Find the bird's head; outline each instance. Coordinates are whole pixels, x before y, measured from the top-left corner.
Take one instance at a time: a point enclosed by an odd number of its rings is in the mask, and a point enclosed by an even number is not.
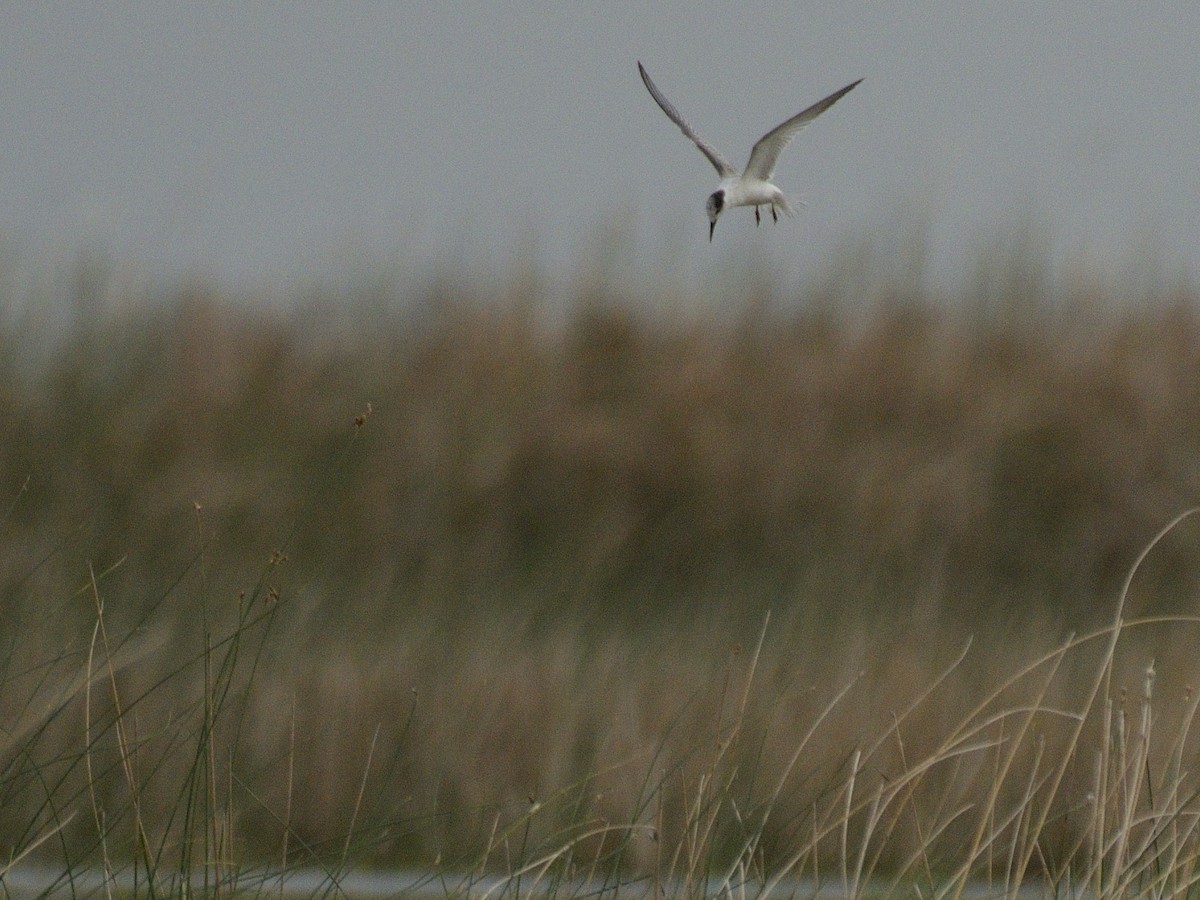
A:
[[[706,210],[710,223],[710,243],[717,220],[723,211],[725,203],[725,191],[723,188],[717,190],[710,195],[706,202]]]

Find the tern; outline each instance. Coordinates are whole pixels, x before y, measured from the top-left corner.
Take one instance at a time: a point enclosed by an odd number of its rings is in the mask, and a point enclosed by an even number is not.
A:
[[[773,221],[778,222],[777,209],[790,216],[795,212],[779,188],[771,182],[778,157],[797,131],[825,111],[860,83],[860,79],[842,88],[783,122],[765,134],[754,144],[746,167],[740,174],[715,148],[700,137],[682,117],[676,108],[662,93],[639,60],[638,68],[643,81],[652,97],[671,120],[698,148],[713,165],[722,179],[717,189],[706,200],[706,210],[710,223],[710,243],[717,220],[727,208],[754,205],[756,224],[760,222],[759,206],[770,205]]]

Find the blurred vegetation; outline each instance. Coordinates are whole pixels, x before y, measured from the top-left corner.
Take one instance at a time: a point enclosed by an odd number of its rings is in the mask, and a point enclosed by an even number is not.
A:
[[[1183,289],[1140,305],[1095,292],[1051,297],[1049,284],[1013,277],[1009,289],[1042,290],[1047,296],[996,297],[996,284],[961,297],[925,298],[883,284],[868,299],[845,291],[837,280],[792,295],[762,284],[727,300],[722,314],[654,314],[654,303],[585,281],[557,296],[523,270],[489,296],[440,283],[416,295],[383,286],[270,306],[193,286],[114,304],[106,267],[91,263],[66,285],[71,295],[33,298],[74,311],[55,339],[36,339],[19,317],[0,332],[3,497],[7,507],[0,598],[11,605],[31,587],[52,598],[76,587],[88,561],[102,569],[123,558],[113,582],[122,597],[157,596],[205,546],[212,576],[239,579],[287,539],[293,576],[330,612],[373,623],[415,606],[514,604],[593,610],[606,621],[715,603],[751,612],[795,599],[813,570],[828,570],[888,606],[934,589],[939,603],[971,608],[1032,604],[1073,616],[1113,591],[1139,548],[1162,523],[1196,499],[1200,485],[1200,316],[1195,295]],[[1161,554],[1155,575],[1170,592],[1194,585],[1195,553],[1185,541]],[[351,420],[370,403],[374,412],[354,451],[345,451]],[[35,360],[21,351],[32,342],[47,348]]]
[[[387,821],[413,815],[379,850],[411,859],[476,846],[494,808],[594,773],[621,753],[652,752],[681,721],[681,742],[700,740],[709,706],[672,719],[704,685],[716,684],[730,646],[751,641],[768,609],[784,646],[771,656],[769,685],[833,689],[864,666],[879,679],[847,721],[886,713],[969,634],[981,635],[985,664],[962,682],[963,697],[997,665],[986,653],[1046,649],[1063,634],[1105,622],[1136,554],[1163,524],[1200,497],[1200,297],[1186,285],[1135,298],[1104,287],[1053,283],[1025,261],[988,266],[959,296],[924,295],[905,278],[865,280],[853,260],[809,285],[729,287],[718,312],[692,312],[593,277],[558,287],[522,266],[485,288],[438,283],[301,290],[281,304],[223,295],[199,283],[126,298],[117,268],[93,261],[11,303],[0,323],[0,599],[6,716],[13,722],[86,656],[97,615],[88,572],[93,570],[110,631],[172,651],[123,675],[131,692],[170,677],[195,687],[202,641],[245,615],[246,603],[287,606],[258,651],[235,737],[242,777],[259,786],[292,752],[307,785],[292,813],[311,842],[344,831],[377,722]],[[1198,526],[1186,522],[1155,548],[1129,599],[1134,612],[1193,612],[1200,575]],[[183,689],[144,702],[147,734],[177,713]],[[79,737],[69,704],[29,757]],[[46,808],[6,783],[34,821]],[[255,788],[266,809],[283,803],[275,789]],[[846,758],[835,742],[821,766]],[[302,737],[289,751],[288,716]],[[246,814],[268,832],[271,816]]]

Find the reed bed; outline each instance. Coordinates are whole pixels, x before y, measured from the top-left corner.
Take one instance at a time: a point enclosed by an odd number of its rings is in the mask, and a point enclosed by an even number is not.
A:
[[[570,894],[599,883],[624,892],[955,896],[973,885],[1122,896],[1194,894],[1197,520],[1175,516],[1195,503],[1200,402],[1200,315],[1186,285],[1133,305],[1127,297],[1007,277],[947,299],[877,282],[866,296],[851,272],[794,292],[762,284],[727,298],[722,312],[662,316],[663,302],[587,280],[557,289],[523,271],[485,291],[438,283],[414,292],[385,283],[299,295],[276,307],[194,286],[125,299],[112,272],[85,267],[0,324],[0,491],[0,594],[6,625],[0,640],[0,841],[12,865],[51,864],[70,891],[72,873],[97,870],[134,876],[138,893],[265,891],[262,872],[316,868],[333,891],[347,870],[416,866],[449,893]],[[62,321],[40,322],[38,301],[71,310]]]

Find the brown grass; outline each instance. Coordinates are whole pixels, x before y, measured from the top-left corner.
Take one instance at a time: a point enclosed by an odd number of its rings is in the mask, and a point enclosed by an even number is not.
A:
[[[111,859],[306,861],[431,864],[512,872],[544,858],[578,872],[596,861],[699,881],[732,864],[768,877],[781,864],[848,882],[874,871],[950,884],[956,873],[1062,878],[1095,885],[1165,853],[1166,831],[1139,855],[1110,845],[1093,799],[1109,783],[1127,819],[1172,807],[1179,848],[1190,847],[1191,784],[1178,761],[1194,751],[1195,624],[1139,624],[1062,651],[1070,636],[1108,627],[1134,557],[1200,488],[1200,321],[1196,296],[1184,289],[1133,308],[1124,298],[1013,281],[1024,293],[934,299],[878,288],[864,313],[850,277],[785,299],[781,290],[727,299],[732,315],[665,318],[583,282],[565,299],[523,274],[486,297],[437,285],[418,295],[299,298],[283,313],[193,288],[100,312],[88,300],[112,287],[94,273],[71,287],[74,326],[32,342],[11,322],[0,334],[1,601],[8,626],[0,643],[0,845],[82,864]],[[1196,613],[1198,523],[1185,521],[1164,537],[1142,566],[1126,599],[1125,618]],[[1152,660],[1157,744],[1131,738]],[[1047,659],[977,712],[990,691],[1043,654]],[[1125,823],[1126,842],[1154,826]],[[111,643],[97,652],[100,620]]]

